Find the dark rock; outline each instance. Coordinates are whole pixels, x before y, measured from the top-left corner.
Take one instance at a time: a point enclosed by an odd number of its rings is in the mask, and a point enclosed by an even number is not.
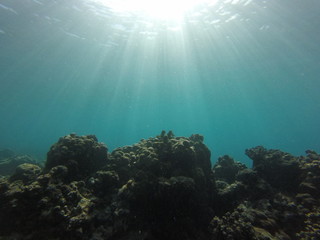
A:
[[[227,183],[223,186],[220,181],[216,181],[219,182],[219,186],[223,188],[218,188],[218,198],[219,202],[216,204],[220,207],[216,209],[216,211],[217,215],[221,215],[227,211],[232,211],[236,206],[237,208],[238,204],[248,197],[248,191],[246,190],[246,186],[240,182],[235,182],[231,184],[227,184]]]
[[[216,180],[217,179],[228,182],[229,183],[233,183],[235,180],[236,176],[238,172],[244,169],[246,169],[246,166],[243,164],[239,162],[234,161],[234,159],[227,155],[224,156],[220,157],[219,157],[217,162],[214,166],[213,169]]]
[[[50,169],[49,174],[51,182],[52,183],[56,183],[56,184],[60,183],[64,183],[67,182],[69,173],[69,169],[66,166],[62,165],[58,165]]]
[[[172,131],[163,131],[158,137],[142,140],[136,144],[115,149],[108,157],[106,147],[93,136],[78,136],[72,134],[62,138],[49,151],[45,171],[32,164],[19,165],[12,177],[0,177],[0,239],[30,240],[34,239],[121,240],[126,239],[163,240],[200,240],[217,239],[221,240],[312,239],[320,239],[320,203],[319,199],[320,183],[320,155],[313,151],[308,151],[306,156],[295,157],[277,150],[269,150],[259,147],[247,150],[247,154],[254,160],[254,169],[249,169],[227,156],[221,157],[213,168],[215,175],[211,169],[210,152],[203,142],[203,136],[195,134],[190,137],[176,137]]]
[[[12,151],[8,150],[3,150],[2,156],[3,158],[1,159],[0,157],[0,175],[8,176],[13,174],[17,167],[18,166],[25,163],[34,164],[38,165],[36,160],[31,157],[27,155],[15,155]]]
[[[314,151],[309,151],[311,150],[307,151],[307,157],[303,158],[300,159],[300,167],[302,174],[301,172],[300,180],[301,182],[299,186],[299,192],[304,193],[308,193],[312,195],[317,199],[320,195],[320,155],[319,155]]]
[[[210,230],[212,234],[212,239],[223,239],[227,240],[236,239],[246,239],[250,240],[259,239],[255,237],[255,230],[252,224],[253,218],[245,205],[239,205],[232,213],[228,212],[222,217],[214,217],[210,224]]]
[[[67,167],[70,180],[84,178],[88,176],[98,170],[105,165],[106,165],[108,157],[107,154],[107,147],[102,143],[98,143],[97,139],[94,135],[80,136],[76,136],[75,134],[71,134],[64,137],[60,138],[58,142],[53,145],[47,155],[47,160],[45,166],[45,172],[47,172],[52,168],[59,165],[63,165]]]
[[[201,137],[174,137],[174,134],[169,132],[167,136],[164,131],[157,137],[144,140],[134,146],[119,148],[112,152],[110,158],[110,165],[107,167],[115,171],[119,174],[119,179],[122,186],[119,191],[118,197],[119,199],[118,206],[116,210],[116,222],[123,221],[126,219],[128,229],[145,231],[149,232],[149,236],[157,236],[157,239],[180,239],[179,234],[187,238],[198,232],[206,233],[206,223],[208,224],[212,211],[215,185],[211,169],[210,156],[210,152],[207,147],[203,144]],[[116,231],[124,231],[122,228]]]
[[[81,182],[73,182],[67,185],[55,181],[51,181],[51,176],[49,172],[46,176],[48,181],[39,181],[37,180],[46,177],[42,175],[35,179],[27,182],[19,181],[14,181],[10,183],[6,180],[0,181],[0,237],[7,239],[82,239],[81,235],[86,231],[86,226],[89,217],[88,213],[93,201],[87,198],[90,193],[83,189]],[[23,175],[16,175],[24,178],[31,168],[31,166],[22,169],[29,169],[26,171],[22,171]]]
[[[320,161],[320,156],[316,151],[312,150],[307,150],[306,153],[307,153],[307,157],[312,161],[316,160]]]
[[[14,174],[10,177],[10,181],[13,181],[20,180],[26,183],[36,179],[35,178],[40,174],[41,170],[41,168],[37,165],[32,164],[28,163],[24,163],[24,164],[19,165],[16,169]]]
[[[247,185],[251,186],[256,185],[256,184],[260,179],[260,178],[257,173],[257,172],[251,169],[244,169],[240,171],[239,171],[235,177],[237,181],[240,181]]]
[[[318,188],[316,186],[309,182],[302,182],[299,186],[299,192],[305,193],[309,193],[311,195],[315,198],[319,198],[320,194],[320,192]]]
[[[251,149],[247,149],[245,153],[249,157],[253,160],[253,168],[259,175],[261,177],[269,183],[275,188],[288,192],[296,192],[299,181],[299,177],[301,173],[298,159],[287,153],[282,152],[278,150],[268,150],[262,147],[263,146],[259,146]]]
[[[119,178],[118,174],[114,171],[97,171],[92,177],[88,179],[88,187],[92,189],[95,193],[95,195],[97,195],[101,197],[105,196],[111,193],[111,192],[119,187]]]
[[[305,207],[310,208],[314,207],[314,206],[317,202],[318,201],[314,198],[313,198],[311,194],[307,193],[300,193],[296,195],[297,204],[298,203],[302,204]]]
[[[202,135],[198,134],[193,134],[190,136],[190,140],[194,142],[198,142],[203,143],[204,139],[204,137]]]
[[[243,199],[251,200],[251,201],[260,199],[265,198],[269,199],[273,196],[274,192],[272,188],[269,183],[268,183],[257,174],[257,172],[251,169],[245,169],[240,171],[239,171],[237,175],[236,176],[236,180],[240,182],[245,185],[246,190],[243,194]]]

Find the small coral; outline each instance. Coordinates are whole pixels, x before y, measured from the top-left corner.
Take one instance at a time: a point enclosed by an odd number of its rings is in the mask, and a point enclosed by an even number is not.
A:
[[[253,221],[253,217],[250,212],[245,205],[239,205],[232,213],[228,212],[222,217],[214,217],[210,224],[210,228],[212,235],[212,239],[226,240],[241,239],[255,240],[258,239],[255,235],[255,231],[253,225],[252,226]]]

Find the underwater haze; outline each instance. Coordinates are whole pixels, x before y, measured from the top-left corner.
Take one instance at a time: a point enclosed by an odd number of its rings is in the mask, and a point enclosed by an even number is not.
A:
[[[172,130],[176,136],[189,136],[194,133],[202,134],[212,153],[213,163],[220,155],[229,154],[239,161],[250,164],[244,153],[245,149],[260,145],[289,152],[300,156],[307,149],[320,150],[320,46],[320,0],[220,0],[204,1],[182,11],[166,16],[174,7],[169,4],[160,16],[141,7],[141,1],[123,0],[123,6],[115,6],[113,0],[0,0],[0,148],[9,148],[17,152],[31,154],[43,160],[50,147],[60,137],[73,132],[79,135],[94,134],[101,141],[106,143],[110,151],[118,147],[135,143],[141,139],[158,135],[163,130]],[[134,7],[129,9],[129,1]]]

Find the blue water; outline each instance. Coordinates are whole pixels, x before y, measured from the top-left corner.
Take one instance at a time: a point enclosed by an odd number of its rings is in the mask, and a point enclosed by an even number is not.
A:
[[[182,21],[164,21],[125,12],[114,12],[107,6],[91,0],[0,0],[0,148],[10,148],[20,153],[27,153],[43,159],[50,146],[61,136],[74,132],[80,135],[95,134],[99,140],[106,143],[110,151],[114,148],[135,143],[141,139],[158,135],[163,130],[173,130],[176,136],[189,136],[194,133],[205,135],[205,142],[211,150],[213,163],[220,155],[229,154],[239,161],[250,164],[244,153],[245,149],[259,145],[279,149],[298,155],[310,148],[320,152],[320,26],[320,0],[271,0],[267,1],[249,0],[217,1],[213,6],[204,6],[188,13]]]

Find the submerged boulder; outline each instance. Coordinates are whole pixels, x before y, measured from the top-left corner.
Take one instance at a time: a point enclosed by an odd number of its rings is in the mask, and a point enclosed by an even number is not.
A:
[[[7,176],[12,175],[15,171],[18,165],[26,163],[33,164],[37,164],[37,162],[35,159],[28,155],[18,155],[13,152],[13,151],[6,149],[0,151],[0,175]]]
[[[84,178],[88,176],[101,168],[106,164],[108,159],[107,148],[103,143],[99,143],[97,139],[94,135],[78,136],[74,134],[71,134],[64,137],[60,138],[58,142],[53,145],[47,155],[47,160],[45,166],[45,172],[47,172],[52,168],[56,166],[61,165],[68,167],[68,174],[70,179],[79,179]]]
[[[93,202],[90,198],[90,193],[84,187],[84,182],[72,182],[68,184],[64,184],[60,181],[56,181],[51,173],[43,174],[36,177],[32,176],[32,180],[28,176],[28,181],[24,181],[27,173],[34,167],[24,165],[21,169],[21,174],[12,175],[15,181],[6,179],[0,179],[0,239],[32,240],[33,239],[86,239],[83,235],[86,231],[86,227],[89,221],[90,215],[88,214]]]
[[[268,150],[261,146],[257,146],[257,147],[245,150],[246,155],[253,160],[253,170],[257,171],[258,174],[275,188],[288,192],[295,192],[299,183],[299,177],[301,173],[298,158],[295,157],[288,153],[283,152],[279,150]]]
[[[118,193],[118,206],[115,211],[117,214],[117,221],[126,221],[128,230],[136,232],[141,231],[147,234],[150,238],[161,239],[188,239],[192,236],[200,233],[205,234],[207,231],[208,223],[213,213],[215,189],[214,179],[211,169],[210,152],[203,142],[203,137],[199,135],[193,135],[189,138],[183,137],[176,137],[170,130],[167,134],[163,131],[159,136],[142,141],[132,146],[128,146],[114,150],[111,154],[109,168],[119,173],[119,180],[122,185]],[[119,233],[125,231],[124,229],[118,229]]]
[[[243,164],[234,160],[233,158],[227,155],[218,158],[218,160],[215,164],[213,168],[215,178],[226,182],[230,184],[234,182],[239,171],[246,169],[246,166]]]
[[[13,181],[20,180],[24,182],[30,182],[30,181],[35,179],[41,172],[41,168],[37,165],[28,163],[24,163],[24,164],[19,165],[16,169],[14,174],[10,177],[10,180]]]

